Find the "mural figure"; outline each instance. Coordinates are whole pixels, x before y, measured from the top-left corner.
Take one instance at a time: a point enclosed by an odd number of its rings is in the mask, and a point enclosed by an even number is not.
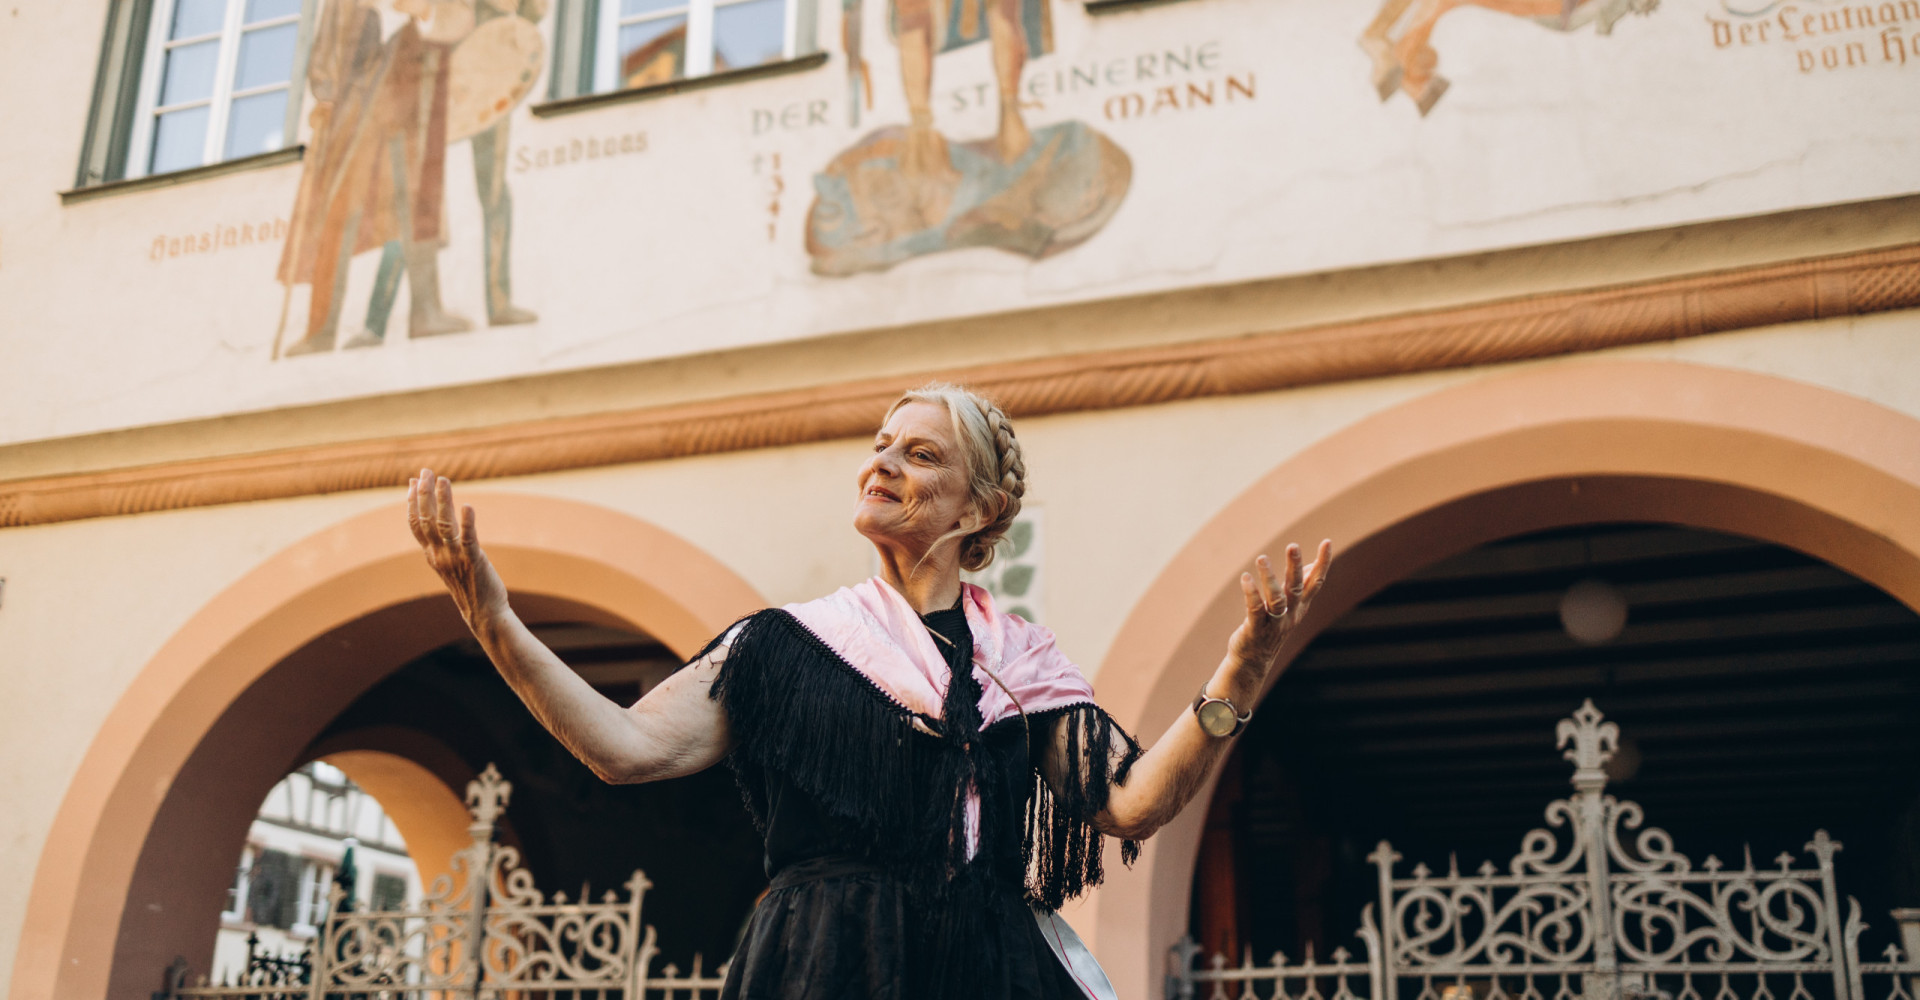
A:
[[[874,131],[837,156],[815,179],[816,197],[808,219],[807,247],[816,274],[841,275],[888,268],[912,257],[971,246],[992,246],[1040,259],[1076,246],[1098,232],[1118,209],[1131,183],[1131,159],[1110,140],[1079,120],[1029,129],[1020,106],[1019,87],[1026,60],[1052,51],[1050,0],[890,0],[888,18],[899,56],[910,123]],[[952,142],[934,127],[932,88],[937,55],[982,42],[990,43],[997,87],[999,125],[992,139]],[[853,113],[856,125],[867,73],[860,55],[861,0],[845,0],[845,32],[854,92]]]
[[[409,338],[466,332],[473,323],[442,307],[437,264],[445,239],[444,164],[448,144],[470,138],[482,216],[488,321],[492,326],[532,322],[536,315],[512,303],[510,293],[511,198],[506,185],[508,115],[538,80],[544,51],[535,21],[545,14],[546,0],[391,0],[390,10],[403,23],[388,37],[379,0],[333,0],[321,14],[309,62],[308,84],[316,101],[310,117],[314,132],[279,269],[279,280],[287,286],[306,282],[312,289],[305,335],[285,349],[286,355],[331,351],[337,342],[348,263],[355,254],[379,247],[382,252],[363,327],[344,344],[351,349],[382,344],[403,274],[410,294]]]
[[[1614,25],[1628,13],[1647,15],[1657,7],[1658,0],[1386,0],[1372,22],[1360,37],[1360,45],[1373,59],[1373,81],[1382,101],[1388,100],[1397,89],[1406,93],[1415,103],[1422,117],[1429,113],[1450,84],[1436,73],[1438,54],[1428,41],[1440,17],[1460,6],[1475,6],[1530,19],[1548,28],[1568,33],[1593,22],[1597,35],[1610,35]]]

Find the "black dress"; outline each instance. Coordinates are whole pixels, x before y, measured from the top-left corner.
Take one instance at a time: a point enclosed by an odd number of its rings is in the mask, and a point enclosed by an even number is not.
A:
[[[712,694],[727,710],[737,746],[729,760],[756,823],[765,836],[769,891],[755,910],[731,966],[721,1000],[1077,1000],[1084,995],[1042,937],[1029,906],[1052,908],[1101,880],[1100,836],[1090,823],[1139,752],[1137,745],[1090,702],[981,727],[980,683],[971,666],[972,641],[959,608],[924,616],[954,673],[940,719],[918,718],[935,736],[916,728],[913,715],[782,610],[751,615],[735,636]],[[1027,741],[1069,715],[1069,753],[1089,762],[1055,791],[1039,780]],[[1130,864],[1138,845],[1125,843],[1121,854]]]

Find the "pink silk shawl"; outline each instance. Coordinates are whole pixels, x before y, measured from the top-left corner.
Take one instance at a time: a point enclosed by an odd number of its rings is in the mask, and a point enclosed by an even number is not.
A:
[[[787,605],[784,609],[898,704],[915,713],[939,719],[952,674],[938,644],[908,601],[878,577],[813,601]],[[1092,689],[1076,665],[1057,649],[1052,631],[996,609],[989,594],[981,587],[963,583],[962,603],[973,642],[973,668],[983,693],[979,703],[983,728],[1024,711],[1031,714],[1069,706],[1094,704]]]

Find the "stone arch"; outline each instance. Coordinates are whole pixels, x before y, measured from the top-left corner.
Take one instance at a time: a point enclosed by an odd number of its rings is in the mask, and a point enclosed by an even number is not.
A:
[[[277,553],[216,596],[165,642],[114,705],[67,790],[35,869],[10,995],[21,998],[143,997],[157,986],[159,972],[193,935],[187,914],[210,913],[209,874],[192,841],[210,828],[242,828],[261,796],[335,713],[377,679],[421,653],[462,637],[465,630],[416,550],[395,504],[351,517]],[[707,553],[663,529],[604,507],[534,495],[480,492],[469,497],[481,514],[489,553],[514,590],[516,608],[528,619],[590,621],[644,631],[681,655],[689,655],[721,628],[765,602],[751,585]],[[217,767],[249,772],[215,804],[203,800]]]
[[[1207,523],[1153,582],[1118,634],[1098,675],[1102,703],[1136,733],[1157,734],[1183,709],[1214,666],[1238,615],[1237,575],[1257,553],[1331,536],[1342,549],[1326,589],[1292,650],[1374,592],[1419,567],[1501,537],[1575,524],[1628,520],[1679,524],[1760,538],[1824,559],[1920,610],[1920,420],[1846,394],[1786,379],[1685,363],[1584,360],[1530,367],[1444,389],[1367,418],[1313,445],[1266,475]],[[1137,866],[1115,872],[1079,917],[1127,1000],[1145,1000],[1164,974],[1165,948],[1183,932],[1204,810],[1194,807],[1149,842]]]
[[[471,818],[458,785],[449,784],[440,767],[428,767],[413,756],[372,749],[351,749],[327,753],[318,758],[340,769],[348,778],[378,801],[407,847],[422,885],[430,888],[439,876],[453,877],[451,858],[471,842],[467,829]]]

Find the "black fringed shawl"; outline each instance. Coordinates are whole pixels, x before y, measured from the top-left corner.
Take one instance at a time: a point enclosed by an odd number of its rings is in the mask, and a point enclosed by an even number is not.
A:
[[[956,631],[965,647],[945,650],[952,672],[940,718],[915,714],[784,610],[770,609],[749,616],[723,635],[731,647],[710,693],[728,712],[736,747],[729,758],[756,824],[766,833],[768,783],[783,781],[808,798],[846,842],[843,852],[893,874],[904,884],[924,922],[916,954],[907,959],[926,995],[962,996],[993,957],[976,951],[990,934],[980,923],[994,907],[990,894],[1013,894],[1049,911],[1103,880],[1101,836],[1091,823],[1141,752],[1136,742],[1090,700],[981,725],[980,684],[970,668],[971,645],[962,620]],[[1066,759],[1085,762],[1067,769],[1056,788],[1042,777],[1038,760],[1056,726],[1064,726]],[[1139,846],[1129,840],[1120,847],[1123,863],[1132,864]],[[975,808],[975,836],[969,836],[969,810]]]

